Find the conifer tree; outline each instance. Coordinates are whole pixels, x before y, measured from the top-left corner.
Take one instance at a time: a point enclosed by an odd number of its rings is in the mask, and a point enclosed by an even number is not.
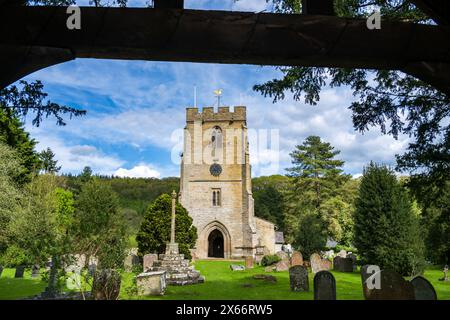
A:
[[[423,268],[423,253],[424,247],[418,223],[418,217],[414,215],[412,203],[407,193],[400,185],[395,175],[389,168],[371,163],[364,171],[356,204],[354,234],[355,232],[354,244],[358,250],[363,264],[376,264],[383,268],[392,269],[404,275],[410,275],[420,273]]]

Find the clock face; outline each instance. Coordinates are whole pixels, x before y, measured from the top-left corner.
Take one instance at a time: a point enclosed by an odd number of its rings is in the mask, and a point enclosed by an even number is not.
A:
[[[222,171],[222,169],[221,165],[215,163],[210,166],[210,172],[213,176],[217,176],[216,177],[220,175]]]

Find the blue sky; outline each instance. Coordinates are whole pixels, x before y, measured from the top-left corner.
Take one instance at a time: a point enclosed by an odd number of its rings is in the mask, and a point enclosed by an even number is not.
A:
[[[264,149],[255,142],[251,145],[253,172],[254,176],[278,173],[285,173],[284,169],[290,166],[289,152],[309,135],[318,135],[341,151],[339,158],[346,161],[344,169],[348,174],[359,175],[370,160],[394,165],[395,154],[404,152],[409,138],[402,136],[396,140],[389,136],[382,135],[376,127],[363,135],[354,131],[351,120],[351,112],[347,109],[353,98],[349,88],[325,88],[322,92],[320,102],[315,106],[306,105],[301,101],[295,101],[289,96],[283,101],[273,104],[271,98],[265,98],[252,90],[252,86],[280,76],[280,72],[272,67],[233,65],[80,59],[45,69],[28,76],[26,80],[41,79],[52,101],[88,110],[86,117],[71,119],[65,127],[57,127],[51,118],[37,129],[27,122],[27,128],[39,142],[38,149],[50,147],[55,153],[63,172],[79,173],[84,166],[91,166],[95,173],[142,177],[179,176],[179,165],[174,161],[178,156],[179,150],[176,146],[185,122],[185,108],[193,105],[194,87],[197,86],[198,106],[210,106],[216,102],[212,91],[218,88],[223,89],[222,105],[247,105],[248,128],[254,130],[275,130],[279,135],[279,153]],[[186,8],[239,10],[258,12],[271,7],[264,0],[214,1],[186,1]],[[131,4],[138,5],[147,2],[131,0]]]

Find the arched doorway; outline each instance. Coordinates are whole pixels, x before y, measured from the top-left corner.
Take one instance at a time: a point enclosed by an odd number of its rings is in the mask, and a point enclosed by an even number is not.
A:
[[[208,238],[208,257],[223,258],[224,258],[224,238],[222,232],[221,233],[218,229],[214,229],[209,235]]]

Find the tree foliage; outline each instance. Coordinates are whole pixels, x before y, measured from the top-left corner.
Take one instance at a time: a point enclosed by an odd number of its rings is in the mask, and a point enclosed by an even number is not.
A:
[[[422,179],[422,184],[432,181],[439,181],[438,187],[443,187],[450,176],[450,126],[447,120],[450,112],[450,97],[422,81],[398,71],[357,69],[306,67],[279,67],[283,75],[281,79],[274,79],[262,84],[255,85],[254,89],[262,94],[273,98],[274,102],[285,98],[285,92],[291,92],[295,100],[299,100],[303,97],[306,103],[315,105],[319,100],[321,89],[328,84],[332,87],[348,86],[356,97],[349,107],[353,114],[352,118],[355,129],[363,133],[374,126],[380,127],[383,133],[392,135],[396,138],[401,134],[405,134],[413,138],[405,154],[397,156],[397,169],[410,172]],[[357,17],[364,18],[371,14],[375,8],[379,9],[383,17],[395,20],[423,23],[429,23],[431,19],[407,1],[391,0],[337,0],[335,4],[336,15],[343,17]],[[301,9],[301,0],[274,0],[274,10],[283,13],[299,13]]]
[[[413,275],[421,272],[423,268],[423,241],[419,226],[419,218],[414,213],[411,200],[406,191],[400,185],[395,175],[389,168],[371,163],[368,167],[365,168],[359,191],[359,195],[356,202],[355,223],[355,237],[354,242],[364,264],[375,264],[383,268],[389,268],[405,275]]]
[[[0,255],[3,254],[8,246],[9,240],[9,234],[8,225],[11,219],[12,215],[20,209],[20,204],[22,197],[21,191],[16,182],[23,169],[17,154],[13,149],[1,142],[0,143]]]
[[[40,80],[30,83],[20,79],[20,87],[12,85],[0,91],[0,104],[1,108],[8,111],[8,116],[19,118],[26,117],[29,113],[33,113],[32,125],[39,126],[44,118],[52,117],[56,118],[57,125],[63,126],[67,124],[62,116],[67,114],[71,118],[85,115],[86,111],[54,103],[47,99],[48,94],[43,91],[44,86]]]
[[[302,252],[303,256],[308,257],[312,254],[320,251],[325,249],[327,238],[327,231],[325,227],[326,223],[322,217],[313,212],[309,213],[306,213],[300,216],[299,221],[299,227],[295,235],[295,242],[297,246],[301,253]]]
[[[328,237],[338,241],[343,240],[347,245],[351,237],[352,227],[346,223],[351,222],[352,207],[351,203],[346,202],[340,192],[345,184],[350,180],[350,176],[343,174],[342,167],[345,161],[334,159],[340,152],[317,136],[308,136],[302,145],[298,145],[291,155],[294,167],[287,169],[292,179],[292,187],[286,192],[287,206],[285,217],[286,234],[288,241],[293,241],[296,246],[310,248],[311,246],[305,242],[301,243],[298,241],[308,241],[305,230],[313,226],[302,226],[303,223],[322,221],[314,225],[319,234],[316,238],[318,244],[322,239],[320,235],[324,232]],[[317,216],[317,220],[312,219],[311,215]],[[319,226],[324,230],[318,231]]]
[[[93,178],[83,185],[76,201],[75,222],[75,237],[77,241],[76,250],[80,253],[84,253],[87,257],[96,256],[99,261],[100,268],[115,268],[122,267],[124,258],[126,243],[126,228],[123,217],[119,208],[117,196],[109,185],[101,183],[98,179]]]
[[[52,256],[56,254],[60,255],[69,242],[66,238],[66,229],[62,229],[59,209],[60,197],[59,187],[63,185],[63,179],[53,175],[41,175],[35,177],[25,188],[25,192],[20,209],[14,212],[8,225],[9,233],[11,239],[11,243],[22,249],[26,254],[29,263],[42,265]]]
[[[253,178],[252,182],[252,189],[254,201],[254,210],[256,216],[272,222],[276,225],[279,230],[284,230],[285,223],[284,219],[285,209],[285,204],[284,193],[290,184],[290,180],[288,177],[280,175],[274,175],[270,176]]]
[[[136,238],[140,255],[144,255],[148,253],[164,253],[165,249],[166,243],[170,242],[172,201],[171,196],[167,194],[163,194],[156,199],[148,208],[145,215],[139,231]],[[196,227],[192,225],[192,219],[185,208],[180,203],[176,203],[176,241],[179,245],[180,253],[184,254],[186,258],[192,258],[189,249],[193,248],[197,239],[197,232]]]
[[[33,175],[37,173],[41,164],[39,157],[35,149],[36,141],[30,137],[29,133],[24,130],[23,125],[16,116],[11,114],[8,110],[4,110],[0,105],[0,141],[14,149],[20,160],[20,171],[16,173],[14,178],[16,182],[22,185],[28,182],[30,182]]]
[[[41,162],[41,170],[45,173],[54,173],[52,174],[58,173],[62,166],[58,166],[57,163],[58,161],[54,159],[55,157],[55,153],[54,155],[53,151],[49,148],[46,149],[41,151],[38,155]]]

